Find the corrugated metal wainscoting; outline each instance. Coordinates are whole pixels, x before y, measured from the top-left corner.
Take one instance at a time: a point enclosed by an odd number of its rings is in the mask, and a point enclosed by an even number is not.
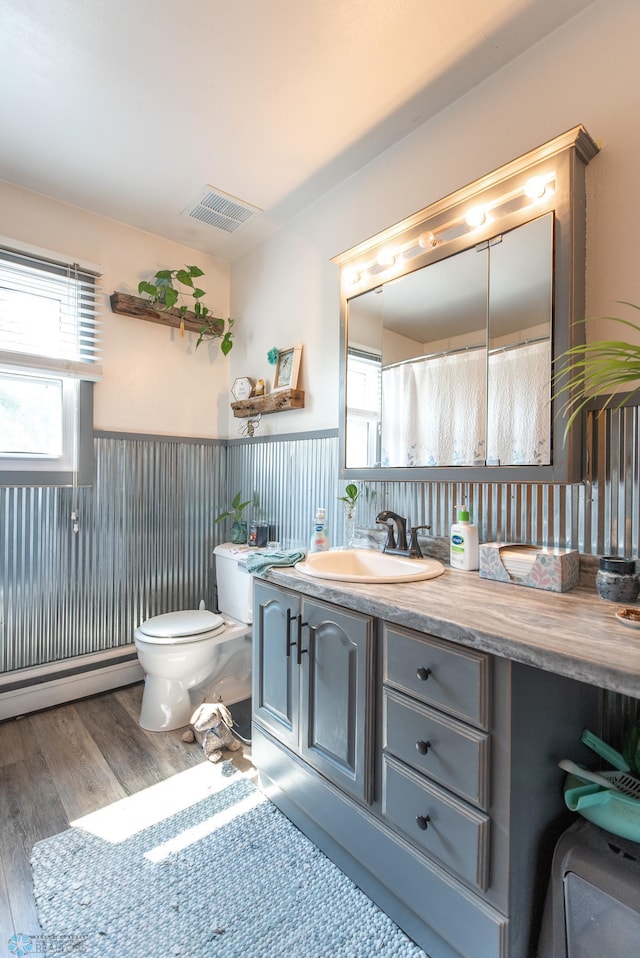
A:
[[[0,605],[1,665],[3,673],[131,644],[135,626],[146,617],[174,609],[196,607],[202,598],[210,609],[215,607],[213,547],[230,536],[230,524],[212,521],[238,491],[257,504],[247,509],[246,518],[268,520],[283,547],[307,547],[316,506],[326,507],[332,545],[343,543],[342,505],[338,501],[346,482],[338,479],[338,436],[334,430],[309,434],[219,442],[100,433],[95,438],[97,481],[92,489],[0,488]],[[444,483],[359,483],[358,526],[374,530],[377,511],[388,507],[408,517],[415,524],[431,524],[431,536],[446,537],[457,505],[464,499],[473,511],[482,540],[515,540],[578,548],[582,553],[639,555],[640,456],[637,407],[586,417],[589,454],[587,481],[572,486]],[[616,701],[617,714],[628,717],[638,704]],[[80,530],[74,534],[71,515],[77,503]]]
[[[214,602],[213,559],[214,529],[212,520],[226,496],[226,445],[147,438],[98,436],[95,441],[96,481],[94,488],[0,488],[0,579],[1,671],[5,672],[130,644],[135,627],[145,618],[169,610],[197,606],[202,597],[210,607]],[[78,511],[80,528],[74,533],[71,512]]]

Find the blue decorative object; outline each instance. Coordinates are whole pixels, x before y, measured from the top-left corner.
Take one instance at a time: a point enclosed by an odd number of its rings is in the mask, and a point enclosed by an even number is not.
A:
[[[279,355],[279,351],[275,346],[269,350],[267,354],[267,359],[270,365],[276,365],[278,361]]]

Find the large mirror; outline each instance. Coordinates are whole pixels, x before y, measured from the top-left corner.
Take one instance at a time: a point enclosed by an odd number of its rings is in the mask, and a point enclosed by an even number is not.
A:
[[[597,149],[581,126],[340,256],[342,313],[341,475],[364,478],[541,481],[570,482],[580,478],[580,436],[563,443],[564,426],[552,402],[551,381],[554,358],[580,340],[584,291],[584,167]]]

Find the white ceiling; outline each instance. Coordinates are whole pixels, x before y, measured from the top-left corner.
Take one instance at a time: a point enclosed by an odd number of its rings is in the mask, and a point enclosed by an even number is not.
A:
[[[289,218],[588,5],[591,0],[174,0],[0,0],[0,178],[231,261],[264,238]],[[180,214],[208,185],[265,211],[232,234]]]

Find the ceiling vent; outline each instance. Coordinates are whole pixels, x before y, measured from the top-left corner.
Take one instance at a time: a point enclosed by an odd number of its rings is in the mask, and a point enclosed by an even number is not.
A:
[[[183,215],[187,215],[214,228],[223,230],[228,233],[232,233],[249,222],[257,215],[263,212],[263,210],[216,189],[210,186],[205,186],[197,198],[183,210]]]

